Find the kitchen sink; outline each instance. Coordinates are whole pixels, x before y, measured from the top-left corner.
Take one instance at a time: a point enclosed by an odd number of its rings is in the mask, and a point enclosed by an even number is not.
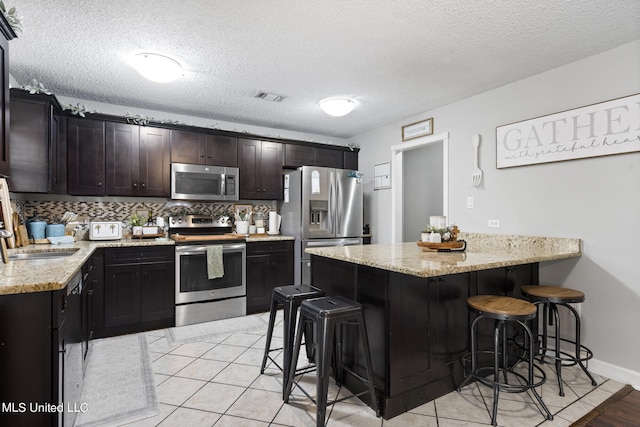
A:
[[[8,260],[25,260],[46,259],[50,259],[61,258],[73,255],[77,252],[77,249],[73,250],[67,251],[55,251],[33,252],[21,253],[13,254],[9,255]]]

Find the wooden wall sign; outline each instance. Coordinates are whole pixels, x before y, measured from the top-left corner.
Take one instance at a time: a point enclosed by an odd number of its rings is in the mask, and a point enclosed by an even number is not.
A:
[[[640,151],[640,93],[629,96],[506,125],[496,127],[497,169],[526,165],[561,161]]]

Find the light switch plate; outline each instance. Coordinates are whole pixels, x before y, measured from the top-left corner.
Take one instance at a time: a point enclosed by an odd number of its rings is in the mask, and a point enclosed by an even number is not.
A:
[[[474,207],[474,197],[472,196],[468,196],[467,199],[467,206],[466,204],[467,209],[473,209]]]

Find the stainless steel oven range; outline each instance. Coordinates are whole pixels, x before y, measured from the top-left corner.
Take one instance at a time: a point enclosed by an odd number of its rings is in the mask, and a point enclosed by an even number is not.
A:
[[[227,217],[216,218],[204,215],[187,215],[169,218],[169,234],[176,242],[175,295],[176,307],[175,312],[176,326],[180,326],[246,315],[246,244],[244,239],[231,236],[231,227]],[[222,261],[224,273],[222,277],[214,279],[208,279],[207,247],[218,245],[222,247]]]

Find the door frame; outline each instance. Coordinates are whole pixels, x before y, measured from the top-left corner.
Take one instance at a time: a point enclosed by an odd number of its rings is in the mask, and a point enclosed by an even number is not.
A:
[[[392,200],[392,208],[391,223],[392,225],[391,238],[392,243],[402,243],[403,217],[403,157],[404,153],[427,145],[441,142],[443,145],[442,161],[443,165],[443,215],[448,216],[449,203],[448,184],[449,178],[448,155],[449,133],[445,132],[437,135],[432,135],[409,142],[391,146],[392,176],[391,196]]]

